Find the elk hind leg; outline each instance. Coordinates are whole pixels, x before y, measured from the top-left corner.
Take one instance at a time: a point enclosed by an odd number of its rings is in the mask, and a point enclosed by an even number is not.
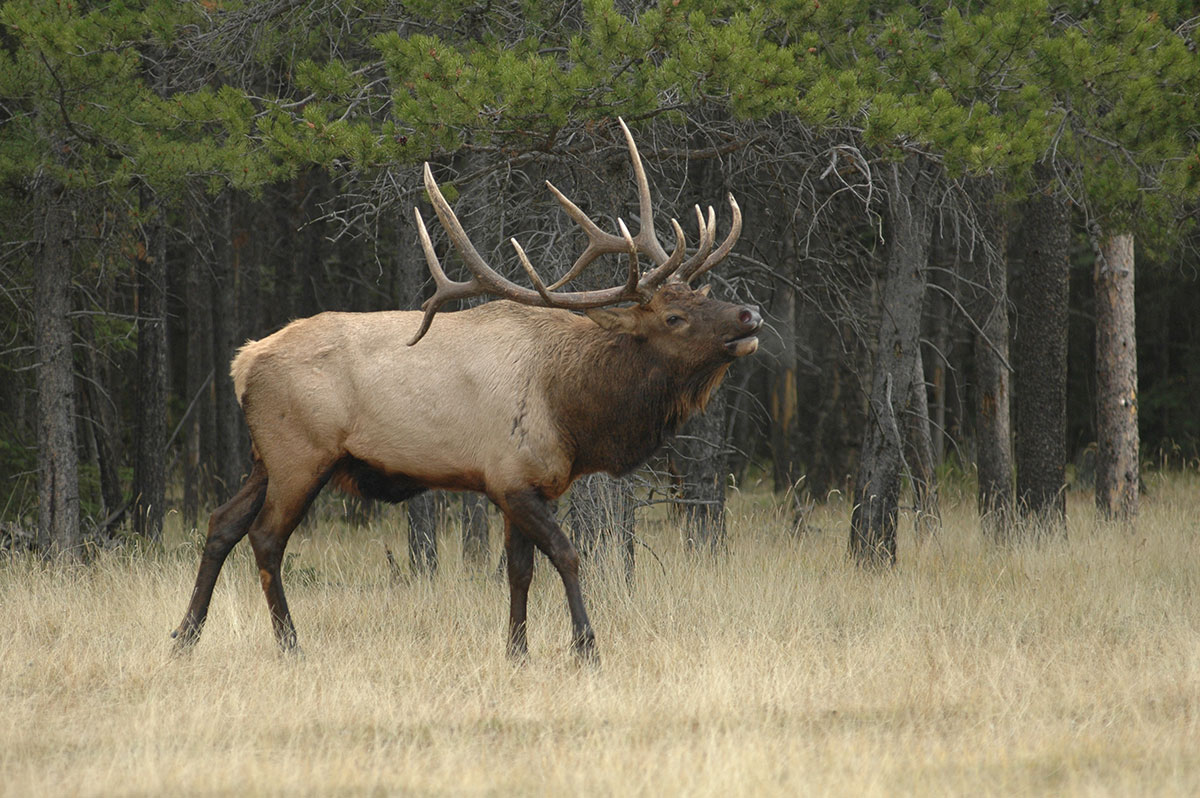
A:
[[[281,566],[287,542],[314,499],[329,479],[330,472],[326,470],[320,477],[305,485],[294,479],[286,483],[272,482],[264,505],[249,530],[250,541],[259,571],[260,579],[270,614],[275,637],[282,651],[291,651],[296,648],[297,636],[284,593],[281,575]]]
[[[510,591],[510,617],[508,633],[507,652],[510,658],[520,660],[528,657],[527,628],[527,599],[534,568],[533,551],[533,542],[505,516],[505,534],[506,566]]]
[[[181,652],[190,649],[199,639],[206,617],[217,578],[230,551],[246,534],[263,505],[267,490],[267,472],[261,460],[256,460],[250,474],[234,497],[214,511],[210,518],[207,536],[196,581],[184,619],[172,634],[176,641],[175,650]]]

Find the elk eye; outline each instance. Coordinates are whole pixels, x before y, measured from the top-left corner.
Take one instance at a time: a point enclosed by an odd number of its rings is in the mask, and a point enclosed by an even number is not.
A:
[[[666,318],[666,324],[671,327],[675,327],[681,325],[685,320],[681,316],[672,314]]]

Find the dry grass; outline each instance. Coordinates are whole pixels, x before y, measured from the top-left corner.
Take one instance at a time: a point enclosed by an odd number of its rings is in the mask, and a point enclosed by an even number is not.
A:
[[[566,605],[557,579],[540,555],[531,604],[531,663],[514,668],[502,656],[507,597],[501,581],[461,570],[453,543],[435,580],[390,585],[382,543],[403,547],[388,526],[360,532],[325,528],[293,538],[289,593],[305,652],[299,659],[276,655],[251,558],[240,546],[221,577],[204,639],[190,659],[170,659],[167,634],[182,615],[197,563],[195,544],[175,542],[159,555],[110,554],[85,569],[48,568],[21,558],[0,565],[0,792],[7,795],[360,794],[977,794],[1200,794],[1200,479],[1193,476],[1153,482],[1136,535],[1096,525],[1086,496],[1073,499],[1070,541],[998,550],[982,542],[968,503],[948,511],[945,531],[918,551],[903,537],[901,565],[894,574],[864,575],[845,563],[846,507],[819,508],[814,531],[793,540],[774,511],[746,498],[733,511],[730,555],[721,561],[688,559],[669,525],[646,524],[645,536],[666,567],[643,555],[632,594],[609,568],[592,573],[586,588],[604,660],[600,670],[579,669],[568,654]]]

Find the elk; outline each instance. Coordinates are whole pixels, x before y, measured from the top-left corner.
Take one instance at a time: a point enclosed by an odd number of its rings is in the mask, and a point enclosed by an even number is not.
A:
[[[701,410],[734,361],[756,351],[762,321],[757,308],[718,301],[688,285],[726,257],[741,233],[741,212],[730,194],[731,231],[714,251],[716,220],[711,206],[706,221],[697,206],[700,245],[689,258],[681,225],[671,220],[677,242],[669,255],[655,234],[649,185],[632,134],[621,120],[637,186],[641,225],[635,237],[619,219],[620,236],[606,232],[547,181],[547,187],[588,237],[587,247],[563,277],[547,287],[516,240],[510,241],[534,288],[517,286],[490,267],[476,251],[425,164],[424,183],[441,225],[472,275],[468,281],[449,280],[440,264],[419,210],[414,208],[419,238],[437,289],[420,311],[328,312],[292,322],[268,337],[247,343],[232,360],[231,373],[253,444],[253,468],[239,492],[212,514],[193,593],[182,624],[173,632],[177,650],[188,650],[199,638],[219,571],[232,547],[248,533],[278,644],[286,651],[296,646],[296,635],[279,571],[288,538],[326,483],[360,496],[398,503],[427,489],[482,491],[503,512],[510,598],[507,651],[515,659],[527,656],[526,607],[535,547],[547,556],[560,575],[568,600],[574,652],[584,659],[595,659],[595,641],[579,585],[579,556],[548,507],[581,475],[602,470],[620,476],[642,463],[691,415]],[[561,291],[562,287],[604,253],[629,257],[628,279],[621,285],[597,290]],[[468,310],[435,315],[446,301],[481,295],[503,298]],[[642,274],[641,256],[655,264]]]

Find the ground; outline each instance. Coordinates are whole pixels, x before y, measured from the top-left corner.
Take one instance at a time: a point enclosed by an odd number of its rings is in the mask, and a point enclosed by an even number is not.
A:
[[[394,581],[383,548],[404,546],[399,512],[361,531],[321,519],[296,533],[285,575],[304,653],[294,658],[277,654],[253,562],[240,545],[219,581],[205,635],[190,658],[171,658],[168,634],[182,616],[198,562],[197,543],[174,522],[163,551],[107,553],[87,567],[48,566],[23,557],[0,563],[0,795],[684,794],[689,795],[1200,794],[1200,475],[1150,476],[1137,531],[1097,524],[1089,495],[1072,495],[1068,539],[1000,549],[983,540],[969,500],[949,492],[944,530],[917,546],[905,521],[895,573],[862,574],[846,561],[849,509],[837,500],[815,511],[801,534],[751,485],[732,502],[728,555],[690,559],[670,519],[645,518],[640,534],[662,563],[641,548],[635,584],[627,591],[617,565],[591,568],[585,586],[602,656],[600,668],[578,667],[568,651],[568,619],[560,583],[540,555],[531,596],[531,662],[516,668],[503,657],[507,591],[495,574],[464,571],[454,540],[442,547],[443,567],[435,578]]]

